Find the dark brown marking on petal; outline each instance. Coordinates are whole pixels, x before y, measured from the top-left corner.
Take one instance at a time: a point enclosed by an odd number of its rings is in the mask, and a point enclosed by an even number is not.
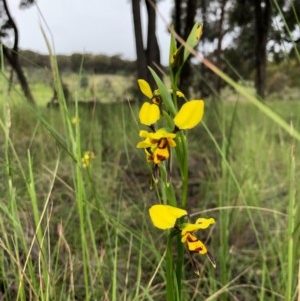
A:
[[[166,138],[162,138],[158,143],[158,147],[159,149],[163,149],[167,147],[168,146],[168,142]]]

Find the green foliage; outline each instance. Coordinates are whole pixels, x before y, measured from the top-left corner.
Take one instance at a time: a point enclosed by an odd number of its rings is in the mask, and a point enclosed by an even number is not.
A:
[[[267,48],[269,56],[279,61],[283,60],[286,56],[287,49],[291,49],[293,46],[293,37],[297,36],[296,32],[298,24],[299,4],[296,4],[296,1],[274,0],[271,3],[271,20],[270,24],[264,24],[265,27],[268,27],[268,46]],[[259,0],[255,1],[247,0],[235,1],[228,11],[230,31],[236,30],[237,34],[233,44],[225,50],[228,51],[233,48],[237,57],[240,59],[240,64],[232,64],[236,67],[243,65],[242,62],[246,62],[253,65],[254,55],[254,48],[253,46],[256,38],[255,35],[255,7],[257,2],[263,9],[266,5],[265,1]],[[242,77],[246,77],[248,73],[241,73]],[[238,25],[239,30],[236,29]]]
[[[21,102],[16,106],[11,106],[9,111],[2,105],[1,116],[1,138],[4,154],[9,160],[4,157],[1,163],[1,252],[0,283],[5,289],[4,300],[26,300],[30,291],[35,297],[50,295],[54,300],[97,299],[108,298],[118,300],[165,300],[162,294],[165,276],[159,268],[160,258],[164,251],[165,245],[163,238],[152,226],[146,212],[152,201],[151,193],[148,189],[148,173],[143,162],[144,156],[135,148],[137,125],[127,121],[132,119],[130,108],[123,104],[111,106],[107,104],[97,108],[95,113],[82,107],[79,112],[81,144],[81,150],[92,148],[96,157],[89,172],[81,170],[83,178],[82,187],[86,196],[84,203],[86,256],[82,253],[79,229],[78,192],[75,188],[76,175],[73,169],[76,164],[63,147],[58,144],[55,132],[59,133],[63,141],[70,140],[69,134],[63,130],[63,121],[56,110],[41,109],[39,117]],[[287,276],[289,272],[288,261],[299,258],[298,230],[290,237],[287,226],[291,218],[299,225],[298,214],[293,218],[288,216],[287,207],[297,187],[297,182],[292,182],[294,171],[297,179],[300,158],[291,156],[291,146],[300,147],[285,132],[251,105],[244,103],[222,103],[219,109],[221,119],[216,119],[210,105],[206,106],[205,123],[216,120],[218,125],[214,129],[217,144],[220,136],[224,134],[224,148],[220,148],[221,156],[202,126],[194,130],[189,135],[190,170],[189,207],[192,217],[210,213],[218,221],[210,244],[217,261],[217,270],[213,271],[206,264],[200,279],[196,278],[190,268],[189,259],[185,257],[186,276],[189,280],[182,285],[188,300],[231,300],[242,295],[247,300],[273,300],[284,299]],[[272,100],[272,109],[288,121],[292,121],[295,128],[300,126],[300,108],[298,102],[285,102]],[[88,295],[84,291],[83,260],[87,260],[90,283]],[[23,287],[19,288],[20,272],[27,255],[28,261],[24,274]],[[287,252],[288,240],[294,237],[295,256]],[[297,270],[292,272],[292,294],[296,294]],[[33,217],[33,205],[41,222],[38,229]],[[43,233],[42,240],[37,245],[35,233],[39,229]],[[10,119],[11,124],[8,141],[4,129]],[[47,287],[39,285],[41,279],[48,279]],[[42,270],[49,272],[48,276],[40,279]],[[219,269],[224,262],[225,274]],[[70,110],[68,116],[74,116],[75,112]],[[39,203],[33,203],[34,194]],[[136,117],[138,108],[133,107]]]
[[[164,236],[153,227],[148,216],[148,209],[155,201],[149,186],[149,170],[142,153],[136,148],[139,125],[135,122],[139,108],[125,103],[104,103],[93,106],[68,106],[65,101],[55,57],[51,56],[53,75],[60,105],[59,109],[47,109],[44,104],[33,109],[25,104],[17,87],[8,95],[6,76],[2,73],[0,79],[0,141],[1,145],[0,176],[0,293],[3,300],[150,300],[165,301],[165,287],[168,274],[162,267],[166,248]],[[206,242],[216,256],[217,268],[213,270],[200,258],[196,258],[201,273],[199,278],[195,276],[188,257],[176,252],[174,260],[182,259],[183,271],[181,287],[183,301],[208,300],[283,300],[296,301],[299,296],[298,267],[299,263],[300,207],[297,197],[299,189],[299,173],[300,107],[299,102],[274,99],[263,104],[253,96],[252,90],[234,81],[215,67],[203,61],[208,66],[234,89],[227,91],[229,97],[215,105],[206,100],[203,126],[190,130],[188,136],[188,149],[189,159],[184,168],[174,164],[172,184],[181,190],[186,185],[188,210],[191,218],[210,215],[218,222]],[[110,83],[103,81],[103,96],[110,101],[109,93],[129,78],[105,77]],[[67,83],[73,95],[81,96],[80,83],[82,68],[78,74],[68,76]],[[49,85],[36,81],[34,91],[43,98],[52,94]],[[87,169],[82,166],[82,157],[86,150],[94,152],[95,158]],[[181,176],[188,171],[189,182],[182,185]],[[95,79],[99,84],[103,77],[89,78],[90,86]],[[173,244],[168,242],[168,252],[174,254]],[[168,89],[162,89],[163,94],[168,95]],[[161,88],[164,84],[156,79]],[[270,69],[271,76],[277,72]]]

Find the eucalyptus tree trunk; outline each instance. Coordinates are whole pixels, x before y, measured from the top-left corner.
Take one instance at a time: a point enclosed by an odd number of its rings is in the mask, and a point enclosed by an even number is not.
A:
[[[147,65],[151,67],[159,74],[160,74],[160,52],[157,38],[156,33],[156,13],[155,8],[156,4],[156,0],[151,0],[151,2],[147,0],[145,1],[146,5],[147,12],[148,18],[148,23],[147,44],[146,54],[147,58]],[[152,77],[148,77],[148,81],[152,82],[153,85],[154,83]]]
[[[256,91],[258,96],[259,96],[263,99],[265,95],[266,70],[267,64],[267,47],[268,37],[271,19],[271,5],[269,0],[254,0],[255,10],[255,58],[256,56],[255,65],[256,69],[255,84]]]
[[[137,77],[140,78],[146,79],[147,75],[147,65],[146,52],[145,52],[143,40],[142,25],[140,10],[140,0],[132,0],[132,7],[133,21],[135,38],[135,42],[137,61]]]
[[[184,28],[183,37],[185,41],[188,37],[195,23],[195,19],[197,6],[197,1],[193,0],[188,0],[187,3],[186,10],[186,14]],[[188,89],[191,85],[192,72],[191,67],[190,56],[187,61],[183,67],[181,74],[181,76],[180,89],[185,93],[188,98],[189,95],[189,91]]]
[[[160,54],[156,32],[156,13],[155,9],[156,5],[156,0],[145,0],[148,21],[147,34],[146,38],[143,37],[142,26],[140,0],[132,0],[132,9],[134,29],[137,60],[137,76],[148,81],[153,88],[154,83],[147,66],[151,66],[155,71],[159,73],[160,63]]]
[[[19,41],[19,36],[18,29],[10,13],[6,0],[2,0],[3,9],[3,13],[6,15],[7,21],[6,19],[6,24],[9,24],[9,29],[13,30],[14,37],[14,41],[13,46],[11,49],[6,46],[2,44],[3,52],[4,55],[7,60],[16,74],[19,81],[24,94],[26,98],[31,104],[35,104],[34,98],[31,92],[30,88],[23,70],[19,61],[18,45]],[[1,28],[1,34],[5,33],[5,29]]]
[[[221,3],[221,8],[220,19],[218,23],[218,37],[216,53],[216,64],[221,70],[222,68],[222,44],[224,35],[224,31],[223,27],[224,25],[225,11],[225,7],[228,0],[222,0]],[[220,95],[221,85],[221,78],[218,76],[216,76],[215,85],[215,89],[218,95],[219,93]]]

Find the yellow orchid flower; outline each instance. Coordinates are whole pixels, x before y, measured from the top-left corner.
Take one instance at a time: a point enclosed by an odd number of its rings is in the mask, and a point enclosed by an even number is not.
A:
[[[170,155],[170,147],[175,147],[176,143],[174,139],[177,134],[168,132],[166,129],[162,128],[154,132],[148,132],[144,130],[140,130],[140,137],[145,138],[145,139],[137,144],[137,148],[145,149],[147,158],[147,160],[155,164],[159,164],[163,161],[169,159]]]
[[[176,138],[176,132],[180,130],[186,130],[194,128],[195,126],[199,124],[203,117],[204,111],[204,104],[203,100],[192,100],[187,102],[182,106],[173,119],[174,125],[172,132],[162,128],[156,131],[156,124],[159,120],[161,116],[161,97],[159,89],[152,91],[152,90],[148,82],[142,79],[138,79],[138,84],[142,93],[154,103],[147,102],[143,103],[139,112],[139,119],[142,124],[150,127],[153,132],[140,131],[140,137],[145,138],[145,139],[137,144],[137,148],[144,149],[147,162],[154,164],[152,175],[155,182],[159,179],[159,166],[162,162],[167,160],[167,168],[166,173],[168,182],[170,178],[171,168],[170,160],[171,154],[170,150],[172,147],[176,147],[175,136]],[[179,90],[175,91],[169,89],[170,94],[176,94],[177,97],[185,98],[184,94]],[[172,121],[168,115],[168,112],[164,112],[168,120],[168,124],[172,123]]]
[[[181,242],[185,244],[189,252],[204,255],[206,254],[208,258],[214,267],[216,266],[215,261],[213,257],[209,252],[206,247],[204,243],[196,237],[194,233],[199,230],[208,228],[208,227],[216,222],[213,218],[198,218],[195,223],[184,223],[181,225],[177,225],[177,219],[188,215],[186,210],[168,205],[161,205],[153,205],[149,210],[150,217],[155,227],[164,230],[175,228],[181,235]]]
[[[147,162],[154,163],[154,165],[158,165],[162,162],[170,159],[170,147],[176,147],[175,137],[178,130],[186,130],[191,129],[200,123],[202,119],[204,111],[204,104],[203,100],[192,100],[185,103],[180,109],[173,119],[175,125],[174,130],[170,132],[163,128],[155,131],[154,125],[158,120],[160,116],[160,111],[158,106],[147,102],[142,105],[139,115],[140,121],[143,124],[151,127],[154,132],[150,132],[143,130],[140,131],[140,137],[145,138],[145,139],[137,144],[137,147],[145,150]],[[146,84],[140,86],[148,93],[150,86]],[[153,170],[153,179],[159,179],[154,174],[158,175],[157,170]],[[170,176],[170,167],[167,170],[167,175]],[[182,92],[178,91],[176,93],[180,94]]]

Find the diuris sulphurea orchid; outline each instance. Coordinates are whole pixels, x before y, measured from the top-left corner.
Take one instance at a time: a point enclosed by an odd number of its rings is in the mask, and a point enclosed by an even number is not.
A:
[[[187,211],[183,209],[168,205],[157,204],[152,206],[149,210],[150,217],[155,227],[163,230],[172,229],[176,229],[181,236],[181,242],[186,245],[186,249],[187,248],[191,255],[195,253],[202,255],[206,255],[214,267],[216,267],[215,260],[202,241],[198,239],[195,233],[199,230],[207,229],[211,225],[215,224],[215,220],[212,218],[198,218],[195,223],[186,222],[186,223],[178,224],[177,220],[180,218],[188,215]],[[193,265],[195,269],[195,273],[199,276],[199,271],[196,267],[196,265],[192,257],[191,257]]]
[[[156,171],[161,163],[167,160],[170,161],[170,149],[176,147],[175,137],[176,139],[176,133],[181,130],[190,130],[199,124],[203,118],[204,110],[204,104],[203,100],[190,100],[184,104],[173,118],[173,129],[162,127],[158,129],[155,128],[155,124],[160,118],[160,112],[159,107],[155,104],[151,104],[147,102],[143,104],[140,110],[139,115],[140,123],[150,127],[150,131],[141,130],[139,136],[145,139],[138,143],[137,148],[145,149],[146,158],[148,162],[153,163],[153,170]],[[154,180],[157,180],[155,176],[155,172],[153,172],[153,176]]]

